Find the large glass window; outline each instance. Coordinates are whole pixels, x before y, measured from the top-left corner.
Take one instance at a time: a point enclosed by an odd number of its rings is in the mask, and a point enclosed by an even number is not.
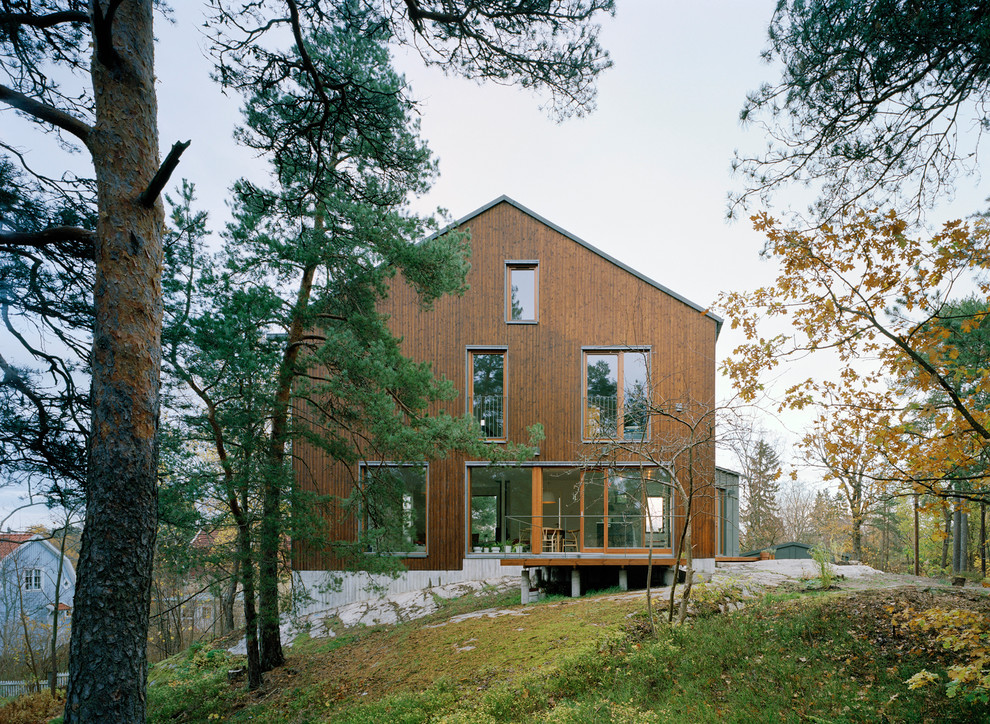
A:
[[[363,534],[368,545],[372,550],[411,553],[425,553],[427,549],[427,467],[425,463],[410,464],[367,464],[362,466]]]
[[[470,410],[482,429],[484,438],[494,440],[504,440],[506,436],[505,429],[505,351],[476,351],[470,353],[471,373],[469,404]]]
[[[584,352],[584,433],[586,439],[613,439],[642,440],[647,436],[649,416],[649,352],[645,350],[617,351],[595,351]]]
[[[581,526],[581,470],[546,467],[542,472],[542,503],[541,507],[542,543],[542,552],[578,552]]]
[[[650,547],[664,549],[671,548],[670,485],[658,470],[621,469],[584,472],[582,494],[584,514],[584,547],[594,549],[641,549]]]
[[[506,262],[506,320],[510,322],[536,322],[538,318],[538,265],[534,262]]]
[[[473,548],[512,545],[520,545],[530,551],[532,532],[532,469],[516,467],[472,467],[469,473],[469,483],[471,511],[469,539]]]

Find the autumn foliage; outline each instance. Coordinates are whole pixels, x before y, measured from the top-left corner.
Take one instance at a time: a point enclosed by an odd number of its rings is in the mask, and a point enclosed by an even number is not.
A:
[[[885,485],[905,483],[915,491],[944,496],[965,480],[966,496],[980,498],[983,491],[983,457],[990,439],[990,413],[985,402],[990,391],[990,374],[983,344],[977,344],[990,329],[986,323],[990,260],[990,227],[983,221],[949,223],[928,240],[911,237],[906,223],[895,214],[858,212],[841,225],[824,225],[812,231],[788,231],[765,213],[754,217],[755,228],[767,235],[765,255],[779,263],[780,273],[774,284],[748,292],[725,293],[718,304],[734,329],[741,329],[747,339],[722,366],[744,400],[753,401],[770,392],[764,380],[785,370],[792,376],[810,358],[826,358],[827,375],[797,375],[774,401],[779,410],[818,407],[824,416],[841,417],[841,428],[854,436],[858,456],[874,458],[872,477]],[[824,441],[824,453],[836,453],[847,447],[842,437]]]

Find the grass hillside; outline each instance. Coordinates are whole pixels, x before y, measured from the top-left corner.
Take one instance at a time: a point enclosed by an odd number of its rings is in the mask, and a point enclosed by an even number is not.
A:
[[[985,621],[990,614],[990,598],[964,589],[902,588],[851,592],[775,594],[733,613],[720,613],[721,591],[702,589],[700,609],[688,625],[672,629],[660,625],[656,638],[650,632],[643,595],[611,593],[518,606],[518,594],[487,593],[446,602],[433,617],[395,626],[354,630],[332,639],[298,639],[288,652],[287,666],[267,676],[262,691],[247,693],[242,679],[227,675],[243,662],[223,651],[200,646],[152,668],[149,696],[151,722],[268,722],[272,723],[555,722],[990,722],[987,705],[966,695],[946,696],[946,670],[964,655],[934,644],[932,635],[892,625],[892,618],[910,606],[916,610],[934,608],[970,610]],[[940,680],[912,690],[906,681],[923,669]]]

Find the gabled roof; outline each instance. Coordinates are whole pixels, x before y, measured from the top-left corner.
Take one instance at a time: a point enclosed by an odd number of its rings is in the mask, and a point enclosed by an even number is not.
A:
[[[211,550],[216,542],[217,535],[216,531],[211,531],[199,530],[190,542],[191,547],[201,549]]]
[[[625,271],[688,306],[704,314],[716,323],[716,339],[720,332],[723,320],[704,307],[686,298],[636,270],[624,264],[608,254],[529,209],[506,195],[502,195],[447,226],[433,236],[437,236],[465,224],[473,218],[501,203],[506,203],[554,230]]]
[[[22,544],[34,538],[38,534],[32,533],[0,533],[0,559],[4,558],[18,548]]]

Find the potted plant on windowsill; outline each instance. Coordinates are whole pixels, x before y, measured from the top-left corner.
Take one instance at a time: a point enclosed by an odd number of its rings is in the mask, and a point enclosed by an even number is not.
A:
[[[513,553],[513,544],[507,539],[503,539],[501,549],[505,553]]]

